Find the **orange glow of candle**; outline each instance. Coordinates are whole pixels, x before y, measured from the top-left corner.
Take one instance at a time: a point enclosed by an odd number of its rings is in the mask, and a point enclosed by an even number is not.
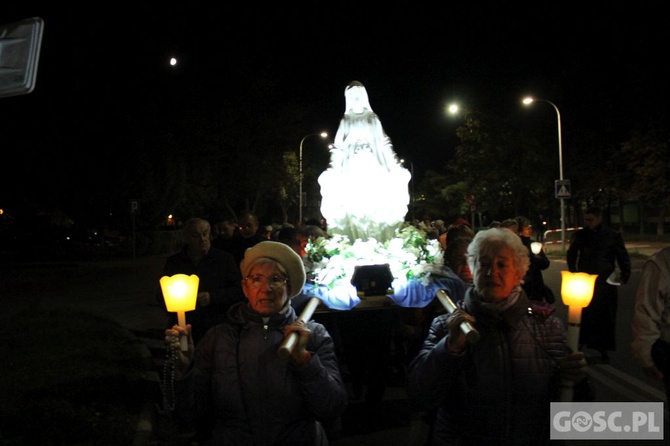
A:
[[[178,324],[182,327],[186,326],[185,312],[195,310],[196,306],[199,277],[196,275],[177,274],[170,277],[166,275],[160,279],[160,283],[166,305],[167,310],[171,312],[177,312],[178,316]],[[188,349],[186,337],[180,339],[182,352]]]

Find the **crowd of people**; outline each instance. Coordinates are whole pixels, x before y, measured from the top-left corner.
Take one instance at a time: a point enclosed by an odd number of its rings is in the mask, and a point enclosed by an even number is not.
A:
[[[542,274],[551,264],[544,250],[532,246],[533,228],[529,219],[520,215],[475,231],[465,218],[446,226],[443,220],[414,222],[430,238],[438,239],[443,249],[447,292],[457,306],[451,313],[436,300],[424,308],[410,310],[399,320],[374,317],[376,325],[355,320],[358,330],[375,326],[379,343],[346,342],[346,317],[335,324],[333,318],[302,320],[298,317],[312,297],[303,292],[306,276],[303,259],[308,240],[328,236],[326,222],[261,229],[254,213],[244,213],[238,222],[229,218],[211,223],[201,218],[190,219],[183,227],[184,248],[167,259],[163,275],[186,273],[201,277],[197,303],[186,327],[179,327],[171,314],[166,324],[165,341],[173,353],[174,412],[196,426],[199,444],[329,444],[329,436],[336,432],[349,398],[359,398],[364,373],[368,374],[368,398],[379,403],[383,395],[389,344],[398,340],[389,334],[413,324],[406,358],[405,383],[412,408],[425,414],[430,427],[431,444],[526,444],[543,444],[549,441],[549,401],[559,401],[562,382],[573,381],[575,401],[595,401],[583,348],[598,349],[603,363],[608,361],[607,352],[615,350],[616,286],[627,283],[632,267],[620,234],[604,225],[600,208],[590,208],[584,211],[584,228],[574,233],[566,256],[568,270],[598,274],[592,304],[583,311],[579,352],[568,349],[566,323],[554,315],[555,293],[544,282]],[[633,352],[649,375],[670,384],[670,335],[668,282],[668,249],[646,262],[635,308]],[[297,335],[298,342],[286,361],[276,353],[288,336]],[[461,326],[466,321],[481,335],[477,343],[468,343]],[[342,367],[353,373],[354,395],[347,394]],[[620,283],[612,284],[611,277],[618,266]],[[188,338],[188,351],[180,350],[181,337]],[[364,371],[363,364],[372,362],[377,368]],[[155,297],[162,302],[160,288]]]

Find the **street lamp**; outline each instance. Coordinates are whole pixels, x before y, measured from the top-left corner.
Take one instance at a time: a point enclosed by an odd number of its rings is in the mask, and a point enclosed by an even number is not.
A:
[[[303,216],[303,195],[302,191],[303,187],[303,144],[305,140],[311,136],[315,136],[317,135],[325,139],[328,135],[327,132],[322,132],[320,133],[315,133],[306,135],[301,139],[299,149],[299,215],[298,224],[301,225]]]
[[[558,127],[558,141],[559,163],[559,174],[560,184],[563,185],[563,179],[564,181],[563,172],[562,149],[561,124],[560,113],[558,107],[553,102],[542,99],[535,99],[531,97],[527,97],[522,100],[523,104],[528,105],[535,101],[545,102],[551,105],[556,111]],[[562,249],[565,253],[565,205],[563,195],[560,198],[561,241],[562,245]]]

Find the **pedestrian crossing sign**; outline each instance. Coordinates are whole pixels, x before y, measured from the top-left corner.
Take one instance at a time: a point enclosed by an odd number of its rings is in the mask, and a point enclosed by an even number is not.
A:
[[[563,179],[565,180],[555,180],[555,197],[560,199],[567,198],[571,198],[571,189],[570,180]]]

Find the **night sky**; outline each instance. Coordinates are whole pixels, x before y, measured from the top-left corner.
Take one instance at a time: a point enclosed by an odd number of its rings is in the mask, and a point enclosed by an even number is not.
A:
[[[547,104],[536,103],[530,111],[519,102],[527,94],[554,102],[562,112],[564,158],[578,155],[571,151],[585,135],[598,134],[620,143],[629,131],[652,115],[667,111],[668,97],[666,65],[670,20],[659,2],[584,2],[578,7],[559,2],[536,2],[528,7],[472,2],[466,6],[438,5],[421,6],[420,2],[391,2],[381,10],[346,2],[309,2],[302,8],[293,2],[269,7],[237,5],[204,7],[182,6],[174,8],[138,2],[106,7],[93,4],[90,10],[71,6],[31,7],[29,2],[0,10],[0,25],[39,15],[46,21],[35,91],[27,95],[0,99],[3,165],[0,200],[22,187],[53,187],[51,172],[62,170],[70,177],[105,164],[105,159],[123,156],[123,147],[100,154],[94,142],[118,130],[117,120],[130,120],[146,101],[187,101],[207,111],[224,107],[232,97],[243,98],[256,77],[266,79],[276,85],[266,106],[291,102],[308,110],[309,122],[295,133],[304,135],[324,129],[334,134],[344,109],[344,87],[354,79],[365,84],[370,100],[399,156],[412,161],[418,175],[429,168],[439,169],[453,153],[458,120],[447,116],[443,110],[450,101],[459,101],[465,108],[509,115],[524,113],[532,124],[555,126],[555,111]],[[179,58],[177,68],[168,66],[169,57]]]

